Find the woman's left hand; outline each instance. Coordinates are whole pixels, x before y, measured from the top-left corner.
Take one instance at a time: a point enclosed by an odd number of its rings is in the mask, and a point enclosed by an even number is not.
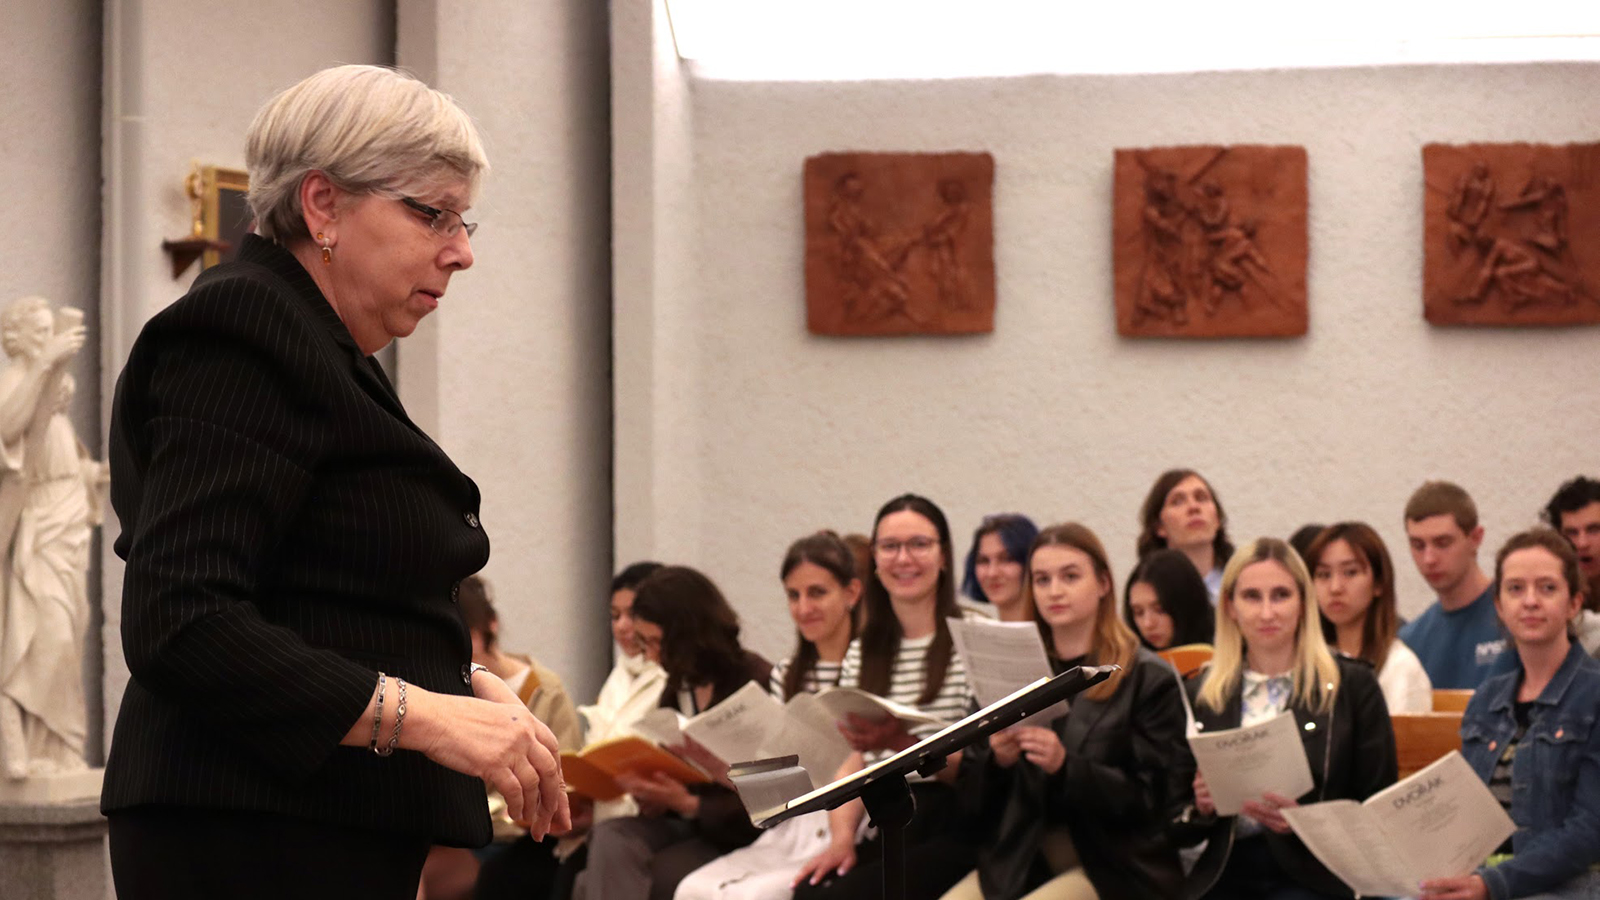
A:
[[[1280,834],[1288,834],[1293,830],[1281,813],[1280,809],[1297,807],[1298,803],[1292,799],[1273,792],[1265,792],[1260,800],[1245,801],[1241,808],[1241,813],[1259,822],[1262,826]]]
[[[481,670],[471,680],[474,697],[437,693],[412,685],[407,726],[399,738],[400,748],[420,751],[436,764],[481,779],[507,799],[507,812],[513,821],[527,821],[531,835],[540,840],[550,832],[563,833],[571,828],[569,800],[561,774],[559,743],[548,727],[535,716],[498,677]],[[370,725],[358,721],[343,741],[358,746],[365,743]],[[376,703],[373,699],[363,717],[369,723]]]
[[[1034,726],[1023,726],[1016,729],[1018,743],[1022,751],[1023,758],[1037,766],[1048,774],[1054,775],[1063,767],[1066,758],[1065,750],[1058,735],[1051,729]]]
[[[657,772],[646,777],[628,776],[617,776],[616,783],[639,801],[641,806],[652,805],[674,811],[687,818],[692,818],[699,810],[700,798],[690,792],[683,784],[663,773]]]
[[[1420,900],[1488,900],[1489,894],[1485,883],[1480,875],[1474,874],[1466,876],[1425,880],[1421,884]]]

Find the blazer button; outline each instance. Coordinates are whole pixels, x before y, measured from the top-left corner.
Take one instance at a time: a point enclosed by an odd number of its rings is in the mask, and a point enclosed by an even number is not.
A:
[[[460,582],[456,582],[452,586],[450,594],[450,598],[452,603],[458,602]]]

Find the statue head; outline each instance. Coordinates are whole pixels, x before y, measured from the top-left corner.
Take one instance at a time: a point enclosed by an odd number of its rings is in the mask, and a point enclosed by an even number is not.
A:
[[[0,312],[0,347],[8,357],[30,359],[38,355],[54,332],[54,321],[49,300],[38,296],[28,296],[14,301]]]

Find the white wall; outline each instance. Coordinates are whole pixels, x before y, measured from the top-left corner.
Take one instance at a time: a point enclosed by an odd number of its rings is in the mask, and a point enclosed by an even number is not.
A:
[[[610,664],[605,610],[610,563],[609,244],[606,5],[582,0],[529,4],[512,0],[458,4],[403,0],[399,15],[400,64],[433,68],[432,84],[454,96],[478,123],[493,168],[471,216],[483,224],[473,242],[474,268],[455,277],[440,310],[400,346],[400,386],[408,406],[436,405],[425,425],[483,491],[482,518],[493,547],[485,575],[494,586],[506,649],[531,653],[562,675],[579,703],[595,696]]]
[[[144,321],[184,293],[198,271],[193,268],[175,281],[160,241],[187,235],[191,212],[182,184],[193,160],[243,169],[245,129],[256,111],[273,93],[326,66],[343,63],[389,63],[394,55],[393,3],[388,0],[330,3],[307,0],[271,0],[225,7],[149,0],[106,0],[105,8],[104,171],[102,315],[103,423],[108,418],[112,386]],[[109,548],[120,528],[113,518],[105,527],[104,576],[107,722],[113,721],[128,677],[120,646],[121,565]],[[38,47],[41,54],[59,53],[61,44]]]
[[[689,152],[657,149],[655,163],[680,167],[694,187],[689,203],[656,213],[651,310],[657,327],[625,337],[619,320],[618,354],[654,353],[655,366],[617,369],[619,519],[648,514],[618,534],[618,557],[652,554],[705,567],[745,615],[751,645],[768,654],[786,653],[792,638],[775,571],[787,542],[817,527],[867,531],[878,504],[906,489],[927,494],[945,507],[962,553],[981,514],[1020,509],[1043,523],[1077,518],[1099,531],[1120,574],[1132,563],[1138,502],[1161,469],[1185,464],[1206,473],[1225,502],[1235,539],[1289,532],[1306,520],[1365,519],[1376,526],[1399,557],[1401,611],[1414,615],[1432,598],[1408,561],[1400,515],[1409,492],[1427,477],[1451,477],[1475,494],[1487,528],[1485,564],[1500,541],[1527,523],[1562,479],[1600,469],[1591,438],[1600,427],[1599,330],[1441,330],[1424,324],[1420,303],[1422,178],[1419,147],[1427,141],[1596,141],[1591,99],[1600,89],[1600,65],[1523,65],[859,83],[760,83],[688,79],[688,102],[672,122],[692,130]],[[1110,237],[1112,154],[1116,147],[1245,142],[1305,144],[1310,155],[1310,336],[1292,341],[1131,342],[1114,334]],[[996,156],[995,229],[999,306],[992,336],[938,339],[828,339],[805,333],[800,169],[805,156],[828,150],[988,150]],[[656,425],[646,460],[629,459],[620,413],[627,398],[642,396]],[[618,218],[618,241],[636,225]]]

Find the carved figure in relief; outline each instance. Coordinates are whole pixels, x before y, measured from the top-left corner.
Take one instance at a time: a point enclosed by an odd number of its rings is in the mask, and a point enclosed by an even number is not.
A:
[[[924,229],[923,244],[929,252],[929,269],[937,287],[941,305],[951,309],[964,310],[971,308],[971,300],[966,289],[964,275],[959,262],[957,241],[967,225],[969,210],[965,187],[960,179],[941,180],[936,189],[946,206],[937,218]]]
[[[1537,252],[1520,242],[1486,235],[1480,238],[1479,250],[1484,254],[1482,266],[1471,290],[1460,302],[1475,304],[1484,302],[1495,288],[1502,290],[1506,307],[1513,311],[1541,303],[1572,303],[1576,298],[1573,289],[1561,279],[1547,272]]]
[[[1166,319],[1177,325],[1187,324],[1192,301],[1208,316],[1215,316],[1228,296],[1237,296],[1246,307],[1245,291],[1253,283],[1274,306],[1279,302],[1268,279],[1271,269],[1258,244],[1255,223],[1235,223],[1226,190],[1214,180],[1199,181],[1198,187],[1189,187],[1223,156],[1220,152],[1184,183],[1174,171],[1147,167],[1146,200],[1142,215],[1147,247],[1140,293],[1135,308],[1136,318]]]
[[[1567,242],[1566,222],[1568,210],[1565,189],[1558,183],[1542,176],[1533,176],[1519,196],[1500,205],[1501,210],[1530,210],[1536,215],[1537,231],[1528,239],[1552,253],[1559,253]]]
[[[1207,312],[1214,315],[1227,294],[1238,295],[1243,303],[1243,290],[1248,280],[1257,284],[1268,301],[1276,305],[1278,301],[1269,285],[1264,282],[1264,276],[1271,274],[1270,266],[1255,242],[1256,226],[1252,223],[1227,224],[1212,231],[1207,237],[1213,249],[1210,265],[1211,282],[1207,305]],[[1247,262],[1258,269],[1259,273],[1247,269]]]
[[[1303,148],[1248,145],[1120,149],[1116,152],[1113,228],[1114,285],[1118,332],[1123,336],[1199,338],[1233,336],[1266,337],[1299,335],[1305,333],[1306,159]]]
[[[81,660],[88,615],[86,584],[90,527],[99,523],[98,489],[106,482],[105,466],[88,457],[64,414],[75,387],[64,367],[84,344],[85,332],[79,311],[63,309],[58,319],[45,299],[32,297],[15,301],[0,314],[0,344],[11,361],[0,374],[0,552],[4,553],[0,574],[0,773],[12,778],[86,769],[83,755],[86,732]]]
[[[1200,185],[1200,198],[1196,206],[1196,215],[1202,225],[1208,230],[1217,230],[1227,225],[1231,214],[1231,209],[1222,187],[1215,182],[1207,180]]]
[[[898,314],[914,320],[909,311],[910,288],[901,272],[912,245],[908,243],[893,249],[883,247],[860,207],[864,189],[860,176],[852,171],[841,176],[835,183],[834,200],[829,216],[829,225],[838,240],[840,276],[844,289],[843,305],[847,317],[860,320],[886,319]]]
[[[1460,177],[1454,187],[1446,212],[1451,221],[1450,227],[1452,247],[1456,252],[1476,245],[1478,234],[1491,208],[1496,187],[1487,165],[1481,161],[1474,164],[1470,172]]]
[[[1188,321],[1186,297],[1181,287],[1184,250],[1184,226],[1188,211],[1178,196],[1177,174],[1167,170],[1151,169],[1147,175],[1145,189],[1146,201],[1141,211],[1145,241],[1145,251],[1139,292],[1135,306],[1136,316],[1171,321],[1182,326]]]
[[[1537,306],[1569,306],[1586,295],[1577,278],[1568,231],[1568,203],[1565,187],[1555,178],[1536,172],[1530,176],[1518,194],[1495,203],[1496,180],[1488,163],[1478,161],[1457,180],[1446,207],[1451,255],[1471,254],[1472,269],[1457,289],[1453,302],[1467,307],[1495,303],[1507,312],[1516,312]]]

